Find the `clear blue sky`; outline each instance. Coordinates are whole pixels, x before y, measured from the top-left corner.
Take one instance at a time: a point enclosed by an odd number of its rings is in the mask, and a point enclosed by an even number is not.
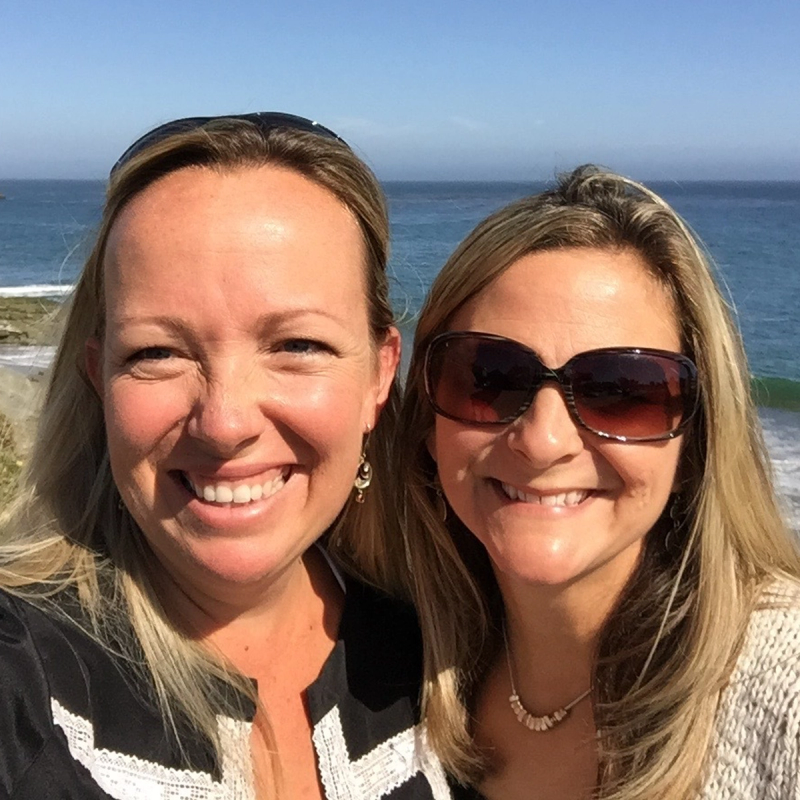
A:
[[[800,3],[795,0],[483,0],[327,0],[133,0],[0,0],[0,177],[104,177],[118,154],[137,136],[158,123],[178,116],[279,109],[312,117],[339,131],[384,179],[540,179],[581,162],[596,161],[644,179],[737,178],[800,179]]]

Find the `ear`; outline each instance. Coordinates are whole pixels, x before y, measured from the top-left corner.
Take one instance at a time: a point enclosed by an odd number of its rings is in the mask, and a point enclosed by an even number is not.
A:
[[[84,349],[84,364],[87,375],[98,396],[102,402],[103,394],[102,359],[102,343],[95,337],[91,337],[86,341]]]
[[[386,403],[400,363],[402,343],[400,334],[396,327],[390,327],[383,341],[379,346],[377,356],[377,372],[371,406],[367,411],[366,427],[374,429],[380,412]]]

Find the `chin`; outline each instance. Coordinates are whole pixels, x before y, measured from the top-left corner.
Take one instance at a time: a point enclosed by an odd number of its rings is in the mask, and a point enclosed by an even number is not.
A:
[[[568,564],[536,564],[527,569],[520,569],[518,565],[508,566],[504,569],[499,569],[495,566],[496,571],[502,572],[505,579],[531,586],[555,588],[568,586],[592,573]]]
[[[638,563],[642,544],[641,539],[618,552],[606,553],[591,553],[571,550],[565,542],[558,540],[538,541],[532,548],[530,541],[523,547],[505,547],[495,552],[489,549],[490,557],[500,582],[512,582],[533,587],[565,588],[583,582],[587,585],[601,583],[616,591],[626,583]]]
[[[164,569],[171,577],[188,588],[216,593],[226,586],[233,587],[255,586],[278,577],[293,563],[302,556],[304,549],[275,547],[278,542],[260,537],[251,539],[243,538],[238,539],[209,537],[179,544],[176,549],[174,541],[166,544],[151,542],[151,546]]]
[[[278,566],[274,561],[266,559],[260,563],[251,558],[245,557],[239,557],[234,553],[228,553],[217,559],[207,559],[197,562],[199,568],[213,580],[234,586],[246,586],[255,585],[279,572]]]

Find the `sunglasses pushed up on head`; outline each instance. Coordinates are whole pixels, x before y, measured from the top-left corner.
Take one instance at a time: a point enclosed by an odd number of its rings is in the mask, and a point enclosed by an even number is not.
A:
[[[424,375],[426,394],[436,413],[461,423],[484,426],[507,425],[521,416],[531,405],[537,392],[545,383],[552,382],[560,386],[570,414],[577,425],[601,437],[622,442],[647,442],[674,438],[685,428],[698,407],[699,393],[696,367],[690,359],[678,353],[646,348],[603,348],[577,354],[557,370],[545,366],[533,350],[514,340],[486,333],[464,331],[441,333],[431,341],[425,354]]]
[[[315,121],[299,116],[282,112],[255,112],[246,114],[234,115],[188,117],[170,121],[158,126],[137,139],[120,157],[111,169],[111,175],[135,156],[152,146],[178,133],[185,133],[200,129],[209,124],[231,121],[238,122],[244,121],[254,125],[263,132],[283,128],[317,135],[337,141],[347,146],[346,142],[335,132]]]

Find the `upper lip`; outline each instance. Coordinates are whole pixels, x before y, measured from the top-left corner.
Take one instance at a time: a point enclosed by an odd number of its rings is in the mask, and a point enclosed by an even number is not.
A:
[[[600,491],[597,487],[582,487],[574,486],[554,488],[540,488],[521,485],[508,481],[499,481],[505,485],[512,487],[518,491],[527,494],[535,495],[544,497],[545,496],[559,495],[574,492],[587,492]]]
[[[278,474],[287,472],[291,468],[292,464],[285,464],[251,463],[247,464],[228,464],[213,468],[204,467],[198,468],[187,467],[180,470],[197,479],[203,479],[213,482],[241,480],[251,478],[260,478],[271,473]]]

